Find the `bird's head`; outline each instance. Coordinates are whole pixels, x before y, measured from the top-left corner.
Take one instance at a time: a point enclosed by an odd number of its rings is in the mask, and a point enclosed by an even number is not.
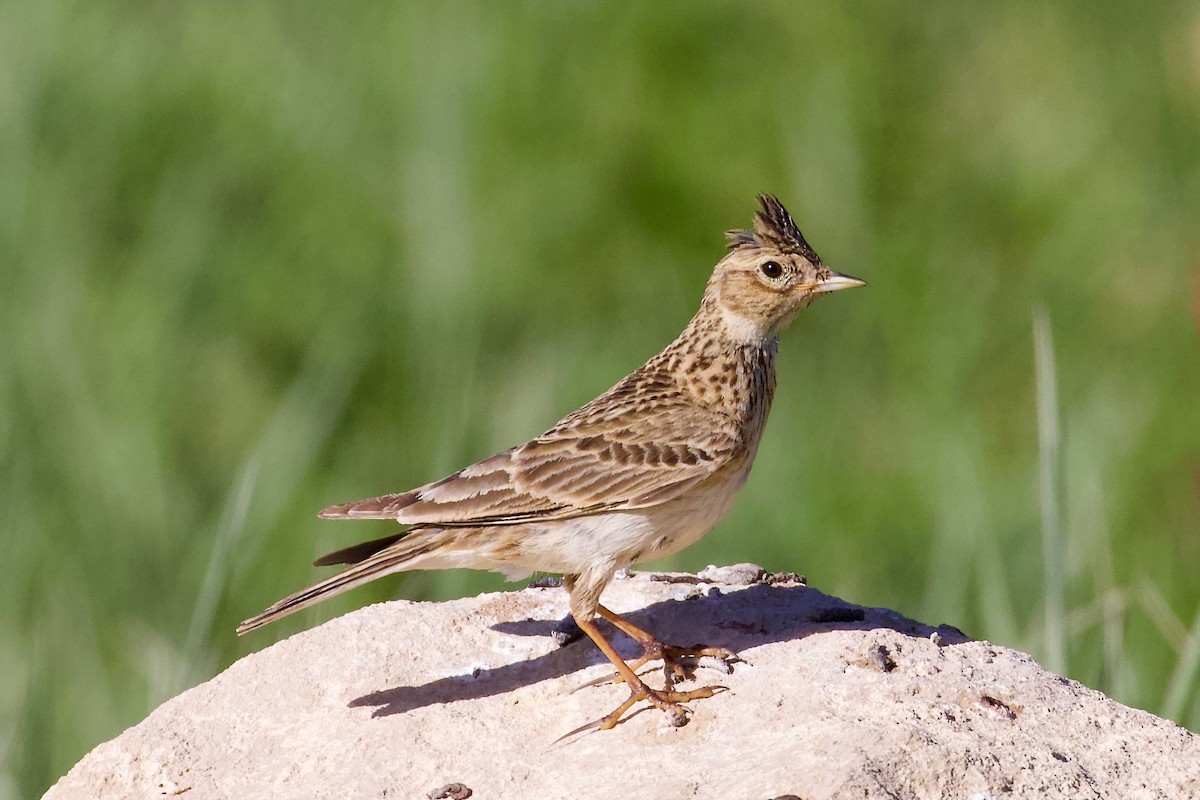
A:
[[[759,195],[761,209],[755,215],[753,231],[735,230],[728,232],[730,253],[716,266],[705,293],[720,312],[728,333],[737,340],[746,342],[763,341],[774,337],[789,324],[799,310],[808,306],[819,295],[847,288],[865,285],[864,281],[829,270],[808,244],[784,206],[773,195]]]

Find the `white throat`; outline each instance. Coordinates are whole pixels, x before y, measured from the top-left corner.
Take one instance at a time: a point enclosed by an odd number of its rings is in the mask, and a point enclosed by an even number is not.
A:
[[[747,345],[764,346],[771,337],[768,332],[764,331],[754,322],[728,309],[723,307],[721,312],[725,330],[729,338],[741,344]]]

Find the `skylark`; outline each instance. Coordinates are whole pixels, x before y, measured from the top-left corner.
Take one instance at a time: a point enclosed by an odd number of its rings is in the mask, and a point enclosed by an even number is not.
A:
[[[640,561],[677,552],[700,539],[728,512],[754,461],[774,393],[777,334],[819,295],[865,284],[861,280],[831,271],[821,262],[779,200],[763,194],[752,231],[729,231],[729,252],[714,268],[697,313],[674,341],[626,378],[534,439],[417,489],[329,507],[318,514],[323,519],[393,519],[409,528],[391,536],[346,548],[317,559],[315,565],[352,564],[345,570],[280,601],[238,626],[239,635],[387,573],[416,569],[467,568],[495,570],[514,580],[539,571],[563,573],[573,619],[617,669],[614,678],[630,686],[630,697],[607,716],[574,731],[615,726],[632,706],[643,700],[668,713],[673,724],[685,724],[688,712],[683,702],[713,695],[724,687],[711,686],[685,691],[675,689],[675,678],[690,674],[683,665],[705,655],[733,662],[737,656],[721,648],[667,646],[600,604],[601,594],[616,572]],[[598,615],[643,645],[643,657],[627,665],[597,627]],[[636,671],[653,659],[664,661],[665,689],[650,689]]]

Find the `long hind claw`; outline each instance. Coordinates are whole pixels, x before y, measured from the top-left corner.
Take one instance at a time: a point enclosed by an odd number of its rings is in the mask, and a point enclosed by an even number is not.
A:
[[[724,691],[728,691],[728,687],[718,685],[701,687],[689,691],[653,690],[643,685],[632,689],[628,698],[614,710],[605,716],[577,728],[558,738],[553,744],[557,744],[580,734],[613,728],[633,715],[625,716],[627,712],[643,699],[651,705],[667,714],[669,723],[673,727],[682,727],[688,724],[691,709],[682,704],[690,701],[711,697]]]
[[[589,616],[572,612],[576,623],[616,669],[616,675],[603,677],[584,685],[588,686],[613,681],[623,682],[631,689],[628,698],[613,711],[598,720],[582,726],[560,737],[556,742],[596,730],[609,730],[627,718],[626,713],[642,700],[666,713],[672,726],[681,727],[687,724],[690,711],[683,703],[712,696],[728,688],[723,686],[708,686],[686,691],[675,690],[676,681],[692,678],[699,659],[710,658],[718,660],[727,674],[732,672],[732,665],[742,659],[730,650],[699,645],[688,648],[665,645],[651,634],[638,628],[601,605],[596,612],[643,646],[643,656],[630,664],[624,661]],[[657,659],[663,662],[665,686],[662,690],[651,690],[637,673],[640,668]]]
[[[585,682],[570,690],[572,694],[587,688],[614,683],[624,683],[625,679],[620,673],[615,671]],[[652,670],[637,671],[644,665],[639,661],[629,665],[631,669],[635,671],[639,678],[651,674]]]

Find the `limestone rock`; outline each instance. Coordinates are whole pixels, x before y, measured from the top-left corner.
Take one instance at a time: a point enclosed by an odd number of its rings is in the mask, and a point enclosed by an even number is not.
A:
[[[795,576],[768,574],[750,564],[693,575],[638,575],[616,580],[605,594],[605,604],[673,643],[723,645],[747,659],[731,674],[700,668],[696,681],[723,684],[729,691],[694,703],[690,725],[672,729],[661,712],[646,710],[615,728],[554,744],[560,735],[611,710],[627,696],[625,688],[610,684],[571,690],[612,670],[586,639],[560,648],[551,634],[567,610],[564,590],[532,588],[442,603],[391,602],[361,609],[245,657],[217,677],[165,703],[146,720],[92,751],[47,793],[53,800],[138,797],[235,798],[389,797],[562,798],[654,797],[805,798],[1200,798],[1200,737],[1152,714],[1125,707],[1075,682],[1044,671],[1028,655],[966,637],[951,627],[929,628],[889,610],[857,607],[803,585]],[[617,635],[618,649],[633,657],[639,648]]]

